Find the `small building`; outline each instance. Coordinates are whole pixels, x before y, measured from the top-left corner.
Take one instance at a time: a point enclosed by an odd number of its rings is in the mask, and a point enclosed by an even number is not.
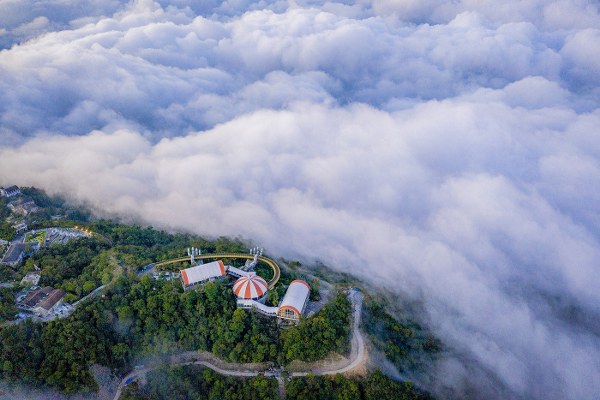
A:
[[[13,267],[20,263],[25,255],[26,248],[25,244],[21,243],[13,243],[8,249],[0,262],[0,264],[4,264]]]
[[[208,281],[212,281],[216,279],[221,279],[226,276],[227,270],[224,264],[221,260],[181,270],[181,279],[184,290],[187,290],[197,285],[202,284]]]
[[[171,281],[180,278],[180,274],[181,273],[165,271],[167,272],[159,271],[161,272],[154,272],[152,273],[152,277],[156,280],[167,281]]]
[[[16,234],[18,234],[26,232],[28,228],[27,224],[25,222],[22,222],[12,225],[16,232]]]
[[[62,290],[58,289],[53,289],[51,293],[37,305],[34,311],[38,316],[45,317],[51,313],[62,304],[62,301],[66,293]]]
[[[4,188],[0,187],[0,195],[6,197],[13,197],[18,195],[21,193],[19,187],[14,185],[7,188]]]
[[[7,205],[10,210],[15,213],[20,214],[25,216],[38,210],[39,208],[31,198],[19,198],[19,199],[12,201]]]
[[[29,272],[23,278],[20,283],[23,286],[34,286],[38,285],[39,282],[41,277],[40,275],[34,272]]]
[[[308,302],[310,291],[310,287],[307,282],[300,280],[293,280],[290,284],[279,306],[277,313],[277,317],[281,322],[290,323],[297,323],[302,316],[306,308]]]
[[[29,292],[25,297],[18,305],[22,308],[28,311],[31,311],[40,317],[46,317],[60,305],[65,294],[64,290],[54,289],[51,287],[45,287],[40,289]]]
[[[253,272],[251,272],[241,277],[233,284],[233,291],[238,300],[238,307],[245,308],[245,306],[249,302],[239,302],[239,300],[253,300],[262,303],[265,301],[268,289],[267,283],[264,279]]]

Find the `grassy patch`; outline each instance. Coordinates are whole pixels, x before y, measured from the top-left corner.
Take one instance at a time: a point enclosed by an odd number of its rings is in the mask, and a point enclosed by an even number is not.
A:
[[[41,246],[45,243],[46,235],[46,230],[39,230],[41,231],[27,233],[25,237],[25,242],[39,242]]]

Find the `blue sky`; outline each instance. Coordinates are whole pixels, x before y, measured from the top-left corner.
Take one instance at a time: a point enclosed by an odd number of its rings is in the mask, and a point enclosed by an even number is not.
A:
[[[92,1],[83,6],[70,0],[8,1],[0,3],[0,122],[0,184],[35,185],[93,207],[98,214],[124,216],[167,229],[252,238],[274,254],[310,260],[318,259],[423,305],[428,326],[447,343],[452,353],[437,365],[436,380],[424,384],[440,396],[459,398],[474,391],[480,398],[571,399],[593,398],[600,393],[600,275],[597,268],[600,257],[600,20],[598,3],[590,1],[388,1],[330,2],[314,1],[212,2]]]

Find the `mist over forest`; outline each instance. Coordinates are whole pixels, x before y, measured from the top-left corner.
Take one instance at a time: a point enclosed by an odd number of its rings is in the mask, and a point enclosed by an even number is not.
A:
[[[400,0],[328,1],[137,1],[95,0],[90,2],[13,0],[0,2],[0,185],[31,185],[93,209],[97,215],[121,217],[173,231],[251,239],[279,257],[320,262],[423,307],[420,319],[450,350],[434,371],[438,379],[428,390],[454,398],[589,399],[600,396],[600,273],[600,16],[598,2],[589,0],[425,1]]]

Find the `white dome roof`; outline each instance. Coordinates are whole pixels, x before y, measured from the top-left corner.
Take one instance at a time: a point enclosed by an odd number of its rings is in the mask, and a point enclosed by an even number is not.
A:
[[[238,298],[245,299],[257,299],[263,297],[267,292],[268,286],[265,280],[259,276],[252,272],[246,275],[241,277],[234,283],[233,288],[234,293]]]

